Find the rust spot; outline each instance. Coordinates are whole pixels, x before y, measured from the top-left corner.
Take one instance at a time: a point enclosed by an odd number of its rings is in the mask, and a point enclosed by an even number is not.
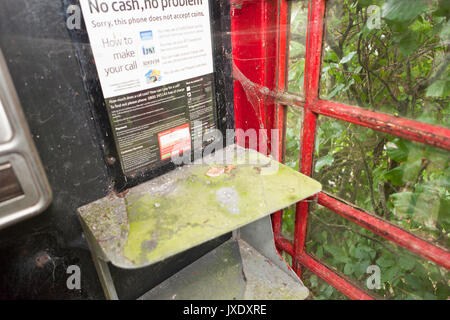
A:
[[[225,173],[228,174],[237,167],[234,165],[228,165],[225,169]]]
[[[262,169],[260,168],[262,167],[254,167],[255,170],[260,174]]]
[[[129,193],[129,189],[125,190],[125,191],[121,193],[117,193],[116,196],[119,198],[125,198],[125,196]]]

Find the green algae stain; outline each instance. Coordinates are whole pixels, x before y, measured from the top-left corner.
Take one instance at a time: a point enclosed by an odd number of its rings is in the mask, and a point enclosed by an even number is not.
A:
[[[303,176],[289,168],[279,164],[278,170],[274,174],[262,175],[260,170],[255,170],[254,166],[244,165],[237,166],[234,170],[219,177],[209,177],[205,174],[212,166],[191,166],[188,177],[182,181],[177,181],[177,186],[173,192],[164,195],[144,193],[138,194],[130,194],[127,198],[127,210],[129,222],[129,236],[124,248],[124,256],[135,264],[140,265],[156,262],[233,230],[246,224],[285,207],[301,199],[301,195],[305,193]],[[236,202],[230,207],[237,208],[232,212],[229,207],[218,201],[217,192],[225,188],[237,193]]]

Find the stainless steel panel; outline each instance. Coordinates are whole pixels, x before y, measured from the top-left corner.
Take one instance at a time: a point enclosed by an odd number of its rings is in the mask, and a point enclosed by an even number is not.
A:
[[[44,170],[35,147],[17,95],[1,51],[0,53],[0,166],[5,170],[0,178],[1,190],[5,189],[5,196],[0,198],[0,229],[40,213],[48,207],[52,198],[51,190]]]
[[[11,164],[8,163],[4,164],[0,164],[0,202],[4,202],[24,195],[22,188],[15,174]]]
[[[12,138],[12,130],[7,117],[2,103],[0,99],[0,143],[4,143],[8,141]]]

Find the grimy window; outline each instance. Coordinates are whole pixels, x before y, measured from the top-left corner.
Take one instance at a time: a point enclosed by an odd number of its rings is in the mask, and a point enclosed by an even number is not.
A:
[[[449,178],[450,114],[450,41],[449,2],[442,0],[317,0],[291,1],[279,0],[270,2],[261,1],[253,5],[253,13],[240,1],[236,1],[234,14],[242,19],[231,20],[234,30],[260,30],[257,35],[247,35],[251,54],[243,50],[242,35],[233,35],[234,64],[240,69],[236,80],[243,85],[235,89],[235,103],[251,98],[242,77],[273,90],[256,87],[260,99],[249,102],[261,120],[236,112],[237,127],[261,126],[284,130],[281,161],[322,183],[324,191],[317,196],[272,216],[277,247],[292,264],[316,299],[448,299],[450,293],[448,288],[450,261],[449,247],[450,207]],[[242,15],[254,18],[243,23]]]

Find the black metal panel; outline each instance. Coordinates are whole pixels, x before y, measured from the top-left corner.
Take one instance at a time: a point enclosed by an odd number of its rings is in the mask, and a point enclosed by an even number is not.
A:
[[[72,298],[103,298],[102,292],[75,212],[76,208],[107,194],[110,186],[101,151],[92,135],[92,122],[88,114],[89,100],[84,91],[82,80],[72,44],[68,36],[61,2],[36,0],[2,0],[0,4],[0,43],[34,139],[54,193],[53,205],[40,216],[0,231],[0,298],[29,298],[33,299]],[[66,265],[79,264],[82,274],[82,291],[69,291],[66,286]]]
[[[54,200],[49,209],[41,215],[0,232],[0,299],[26,298],[31,299],[96,299],[104,297],[76,213],[77,208],[113,192],[116,174],[107,163],[109,148],[105,143],[102,127],[95,125],[104,121],[93,111],[103,99],[95,74],[80,69],[80,46],[74,45],[72,37],[67,30],[65,9],[71,2],[64,0],[1,0],[0,5],[0,46],[3,51],[38,150],[45,168],[54,194]],[[229,34],[229,4],[210,0],[218,5],[213,10],[215,23],[223,31],[214,35],[223,38],[222,54],[216,56],[216,67],[219,74],[216,93],[222,117],[227,119],[229,128],[233,126],[232,79],[226,76],[232,74],[227,58],[231,53]],[[159,283],[210,249],[210,244],[174,258],[163,265],[164,273],[137,273],[126,279],[118,272],[112,272],[127,283],[135,283],[152,275],[149,285]],[[68,265],[78,265],[81,270],[81,290],[69,290],[65,284],[69,276],[66,272]],[[90,47],[86,45],[81,49],[90,51]],[[89,65],[85,60],[81,64]]]

